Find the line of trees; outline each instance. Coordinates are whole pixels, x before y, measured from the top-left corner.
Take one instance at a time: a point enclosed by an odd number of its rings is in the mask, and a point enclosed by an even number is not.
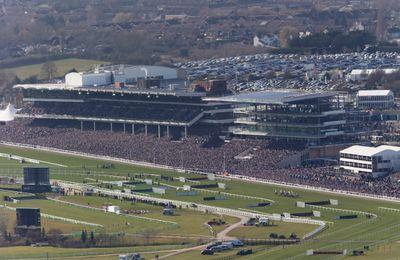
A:
[[[400,71],[388,74],[384,73],[385,72],[381,70],[377,70],[376,72],[370,74],[366,81],[365,86],[367,89],[383,89],[392,90],[397,97],[400,96]]]
[[[357,31],[346,33],[336,31],[330,32],[322,32],[313,34],[302,38],[296,37],[288,41],[287,48],[280,49],[275,52],[284,53],[332,53],[349,52],[360,51],[364,50],[366,45],[372,45],[376,43],[376,39],[374,35],[368,32],[361,31]]]

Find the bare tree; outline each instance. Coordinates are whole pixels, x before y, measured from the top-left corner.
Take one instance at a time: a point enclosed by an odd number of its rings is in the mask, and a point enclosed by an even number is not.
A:
[[[41,72],[41,77],[44,79],[50,80],[54,78],[56,76],[57,72],[57,68],[54,62],[52,61],[48,61],[42,65]]]

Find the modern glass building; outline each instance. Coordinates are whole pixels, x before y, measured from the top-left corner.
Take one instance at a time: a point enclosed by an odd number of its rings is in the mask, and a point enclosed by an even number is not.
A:
[[[244,136],[264,137],[274,139],[301,140],[316,144],[325,143],[335,143],[355,138],[365,130],[362,125],[355,116],[345,111],[336,92],[310,92],[294,90],[270,90],[272,91],[253,92],[217,98],[209,98],[215,101],[232,103],[235,107],[234,112],[234,126],[230,127],[230,131],[233,135]]]

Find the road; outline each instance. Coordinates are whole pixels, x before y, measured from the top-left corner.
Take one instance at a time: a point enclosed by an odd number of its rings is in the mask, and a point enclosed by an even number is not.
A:
[[[226,228],[218,233],[216,237],[218,241],[223,241],[236,239],[235,237],[231,237],[227,235],[229,232],[241,226],[245,223],[247,222],[248,218],[247,217],[239,216],[235,216],[241,220],[236,223],[231,225],[230,225]],[[162,259],[169,258],[169,257],[196,250],[202,250],[206,248],[210,243],[209,244],[192,247],[188,248],[180,249],[160,257],[157,259]]]

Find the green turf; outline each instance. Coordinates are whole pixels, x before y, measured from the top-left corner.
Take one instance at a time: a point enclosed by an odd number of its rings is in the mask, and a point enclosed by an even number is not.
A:
[[[94,67],[94,65],[101,64],[105,64],[108,62],[94,60],[82,59],[72,58],[68,58],[70,59],[65,59],[54,61],[57,69],[57,77],[61,77],[65,75],[69,71],[74,68],[78,71],[85,71],[90,69]],[[4,71],[13,73],[18,76],[22,80],[35,75],[41,78],[41,70],[43,63],[29,65],[17,67],[4,69]]]
[[[269,238],[270,233],[275,233],[279,235],[284,235],[288,238],[291,233],[295,233],[300,239],[304,235],[310,232],[316,228],[316,226],[303,224],[302,225],[284,222],[275,222],[278,224],[271,226],[259,227],[253,226],[245,227],[247,226],[240,227],[227,234],[230,236],[246,239],[264,239]]]
[[[322,214],[321,220],[332,222],[328,229],[316,236],[314,240],[303,241],[300,244],[283,248],[279,247],[268,248],[254,254],[251,259],[284,259],[292,256],[298,259],[306,259],[306,249],[323,250],[341,250],[346,249],[350,250],[362,248],[365,244],[377,249],[378,245],[391,243],[400,239],[400,214],[381,210],[377,207],[400,208],[400,204],[369,199],[357,198],[341,195],[290,188],[284,188],[277,186],[225,180],[228,189],[220,191],[235,194],[240,194],[265,198],[276,201],[271,206],[254,208],[248,206],[260,201],[256,199],[247,199],[230,197],[226,200],[216,201],[204,201],[203,196],[215,196],[210,193],[200,193],[195,196],[177,196],[173,189],[169,190],[166,195],[158,195],[156,196],[197,203],[201,203],[237,209],[254,210],[267,213],[300,212],[310,211],[310,208],[302,209],[295,207],[295,201],[312,201],[332,199],[336,199],[340,202],[338,206],[327,206],[333,208],[371,212],[378,215],[378,219],[368,219],[359,213],[357,220],[336,220],[335,216],[349,214],[347,213],[335,212],[324,209],[320,210]],[[113,163],[116,167],[112,169],[104,169],[100,167],[104,161],[37,151],[0,146],[0,152],[11,153],[28,157],[66,165],[69,167],[65,169],[52,167],[52,172],[56,173],[54,177],[80,182],[84,180],[83,174],[88,171],[97,179],[102,179],[101,175],[110,179],[116,179],[120,176],[133,176],[140,173],[162,174],[175,177],[184,176],[197,176],[193,174],[188,175],[171,171],[117,163]],[[280,189],[291,190],[299,194],[300,198],[289,198],[276,195],[274,191]],[[5,174],[12,168],[20,171],[21,165],[17,163],[2,168],[0,174]],[[157,180],[174,186],[186,185],[177,181],[169,182]],[[322,257],[314,256],[315,259],[325,259]],[[174,232],[169,230],[164,232]]]
[[[110,198],[106,198],[95,196],[64,196],[59,199],[66,201],[84,205],[89,205],[93,207],[100,208],[105,204],[110,204],[120,206],[122,210],[148,210],[148,213],[137,215],[140,216],[175,222],[177,222],[180,228],[171,229],[162,231],[162,234],[185,235],[194,235],[209,236],[211,235],[208,228],[203,224],[217,216],[209,214],[205,214],[185,209],[176,209],[173,216],[162,215],[163,207],[140,203],[134,203],[122,200],[118,200]]]
[[[16,247],[0,247],[0,259],[8,260],[9,259],[47,259],[47,257],[52,258],[75,257],[79,258],[79,256],[84,257],[88,257],[92,255],[122,254],[127,253],[142,252],[163,251],[170,250],[178,248],[182,248],[182,246],[154,246],[132,247],[108,248],[83,248],[79,249],[71,248],[40,247],[23,246]],[[113,255],[111,259],[116,259],[118,255]]]
[[[60,230],[65,234],[67,234],[80,231],[86,228],[82,225],[70,223],[58,220],[53,220],[45,218],[41,218],[41,224],[44,229],[48,231],[52,229],[56,229]],[[16,216],[15,212],[10,210],[4,209],[0,209],[0,221],[4,221],[6,225],[6,229],[10,232],[15,229],[14,228],[16,223]]]

